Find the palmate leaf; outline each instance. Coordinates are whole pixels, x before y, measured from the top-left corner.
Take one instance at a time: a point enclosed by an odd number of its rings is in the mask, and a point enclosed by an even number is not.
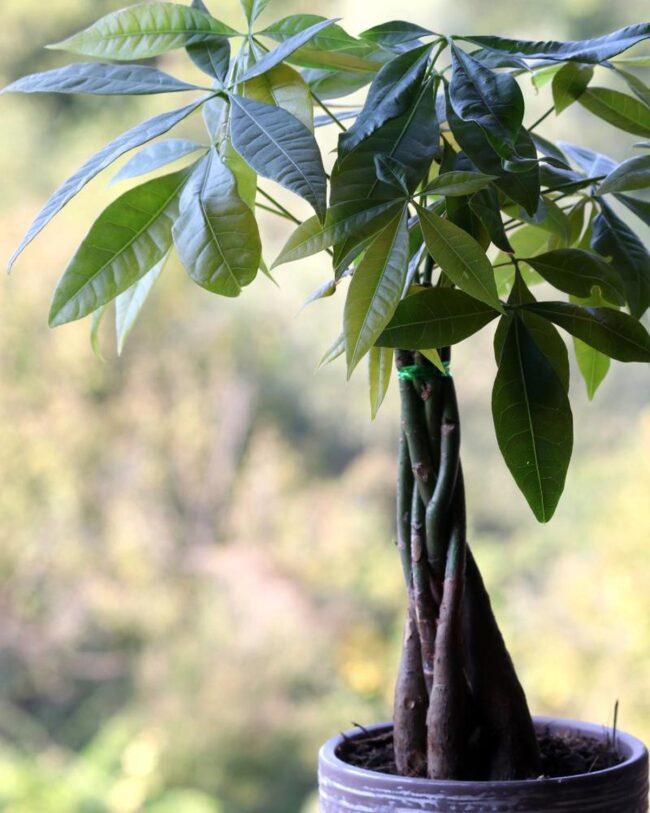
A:
[[[143,307],[155,283],[159,277],[169,257],[169,251],[157,264],[133,285],[117,297],[115,301],[115,326],[118,356],[122,354],[126,340],[132,331]]]
[[[231,48],[229,40],[224,37],[215,37],[208,41],[191,44],[186,47],[186,52],[194,64],[205,73],[222,84],[226,81],[230,63]]]
[[[472,122],[481,128],[490,144],[502,158],[510,158],[517,155],[516,141],[522,125],[525,105],[523,95],[515,79],[508,73],[497,74],[455,46],[452,46],[452,60],[453,72],[449,88],[449,99],[455,113],[463,122]]]
[[[476,240],[455,224],[422,207],[416,206],[428,252],[438,264],[449,280],[471,296],[489,305],[499,311],[504,310],[498,297],[492,265],[481,247]]]
[[[455,38],[472,42],[486,49],[509,54],[528,59],[547,59],[561,61],[574,61],[586,63],[600,63],[632,47],[636,44],[650,37],[650,22],[626,27],[606,35],[588,40],[560,42],[556,41],[539,42],[504,38],[495,36],[463,35]]]
[[[412,105],[425,73],[432,45],[425,45],[409,51],[394,58],[379,70],[371,85],[363,108],[350,129],[339,137],[339,156],[343,157],[364,139],[370,135],[389,119],[395,118],[406,112]]]
[[[625,301],[625,287],[619,275],[603,260],[599,256],[581,249],[565,248],[551,251],[533,257],[521,259],[528,264],[548,282],[560,291],[583,298],[588,298],[594,286],[599,287],[606,299],[614,304],[623,305]]]
[[[449,288],[434,287],[425,289],[408,297],[400,302],[393,317],[378,338],[376,344],[383,347],[394,347],[415,350],[444,347],[455,344],[474,334],[498,316],[498,312],[493,308],[461,291]]]
[[[556,115],[560,113],[576,101],[587,88],[594,74],[593,67],[573,62],[568,62],[553,77],[552,89]]]
[[[601,87],[593,87],[587,89],[578,99],[579,103],[591,112],[614,126],[626,132],[642,136],[650,136],[650,107],[633,97],[613,89]]]
[[[317,34],[335,23],[337,19],[325,19],[317,22],[305,29],[284,40],[274,49],[266,54],[259,60],[246,70],[244,74],[240,77],[240,81],[244,82],[262,74],[288,59],[292,54],[314,38]]]
[[[172,241],[172,226],[177,215],[179,195],[191,172],[186,169],[179,172],[152,180],[127,192],[107,207],[94,224],[74,255],[56,288],[49,315],[49,324],[53,327],[84,317],[109,302],[136,282],[167,254]]]
[[[198,166],[184,189],[180,203],[180,214],[173,228],[174,243],[182,262],[191,278],[205,289],[224,296],[235,297],[254,279],[260,266],[261,244],[258,228],[253,212],[239,196],[234,176],[213,149]]]
[[[597,194],[601,195],[610,193],[630,191],[650,188],[650,154],[633,157],[624,161],[609,174],[597,189]]]
[[[249,25],[252,25],[262,13],[270,2],[270,0],[240,0],[243,9]]]
[[[118,65],[98,63],[75,63],[70,65],[23,77],[3,89],[1,93],[11,92],[32,93],[59,93],[70,94],[81,93],[103,95],[142,95],[196,90],[197,86],[182,81],[151,67],[136,65]]]
[[[554,513],[563,490],[573,445],[573,421],[567,393],[549,361],[535,343],[521,319],[513,318],[506,335],[492,394],[492,408],[497,440],[506,463],[539,522],[548,522]]]
[[[278,106],[290,113],[310,130],[314,130],[313,105],[309,87],[299,73],[287,65],[278,65],[262,75],[249,80],[240,87],[241,96],[266,104]]]
[[[409,239],[407,225],[407,211],[406,206],[374,239],[354,273],[349,287],[344,310],[344,326],[348,372],[348,378],[358,363],[374,344],[377,338],[393,315],[403,292],[408,266]]]
[[[641,241],[603,200],[600,204],[601,211],[593,221],[593,230],[591,242],[593,249],[602,256],[610,258],[612,267],[619,273],[625,285],[626,298],[633,316],[640,317],[650,305],[650,255]]]
[[[324,220],[326,205],[326,177],[319,149],[312,133],[292,115],[280,108],[264,104],[232,94],[230,98],[232,103],[231,134],[234,147],[249,165],[261,175],[275,181],[304,198],[312,205],[319,219]]]
[[[149,145],[130,158],[112,179],[111,184],[143,175],[154,171],[159,168],[207,147],[185,139],[166,139]]]
[[[592,307],[563,302],[540,302],[524,306],[534,313],[549,320],[597,350],[617,360],[625,362],[650,362],[650,336],[641,323],[626,313],[606,307]]]
[[[209,40],[215,36],[235,36],[238,32],[199,9],[168,2],[154,2],[129,7],[106,15],[86,29],[61,42],[48,46],[53,49],[63,50],[84,56],[117,60],[147,59],[174,49],[186,47],[195,43]]]
[[[393,352],[392,348],[387,348],[371,347],[368,354],[369,388],[371,411],[371,418],[374,420],[383,402],[388,390],[390,383],[393,365]]]
[[[167,132],[201,106],[210,97],[204,97],[181,109],[158,115],[141,123],[119,136],[94,155],[57,190],[49,199],[30,227],[24,238],[9,260],[9,271],[25,248],[42,230],[59,211],[95,177],[123,154]]]

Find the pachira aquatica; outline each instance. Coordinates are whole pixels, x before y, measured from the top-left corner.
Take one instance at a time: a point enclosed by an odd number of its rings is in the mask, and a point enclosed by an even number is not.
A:
[[[497,440],[506,464],[537,518],[544,523],[552,517],[564,488],[573,442],[568,349],[560,330],[569,336],[591,398],[614,360],[650,362],[650,337],[640,320],[650,303],[650,255],[633,228],[650,224],[650,204],[642,193],[650,184],[650,90],[641,77],[650,60],[634,48],[650,36],[650,24],[638,24],[590,40],[537,42],[492,36],[448,35],[394,20],[352,36],[335,20],[300,13],[263,25],[257,23],[269,0],[244,0],[241,32],[215,18],[201,0],[188,5],[156,1],[116,11],[52,47],[89,59],[16,80],[4,92],[127,95],[182,93],[186,104],[133,126],[94,155],[49,198],[9,263],[89,181],[124,155],[139,148],[113,178],[132,182],[94,222],[56,286],[49,318],[53,327],[91,315],[94,335],[113,301],[120,350],[172,251],[176,251],[191,280],[212,293],[235,298],[267,268],[255,213],[257,207],[297,224],[272,268],[325,251],[323,266],[333,269],[311,300],[335,294],[344,300],[340,334],[322,360],[345,356],[349,377],[362,360],[368,364],[373,417],[379,408],[396,367],[403,409],[397,487],[397,536],[408,596],[403,655],[396,688],[394,745],[398,770],[409,775],[506,779],[539,775],[539,752],[527,704],[501,636],[475,560],[467,544],[458,411],[450,365],[451,347],[496,321],[492,403]],[[541,133],[543,120],[573,105],[638,140],[622,164],[578,144],[548,141]],[[138,61],[154,59],[174,49],[184,49],[194,68],[183,79]],[[302,222],[259,181],[266,178],[308,201],[315,214]],[[205,129],[198,141],[161,136],[201,112]],[[335,155],[322,155],[315,134],[327,126],[340,130]],[[548,111],[534,122],[526,114],[526,93],[548,96]]]

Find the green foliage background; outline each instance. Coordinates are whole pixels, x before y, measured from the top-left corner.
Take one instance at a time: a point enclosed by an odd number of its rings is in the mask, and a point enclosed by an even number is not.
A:
[[[317,361],[336,335],[338,303],[326,300],[298,315],[302,298],[328,275],[320,260],[279,269],[279,290],[262,278],[237,301],[214,298],[188,283],[180,267],[169,265],[120,361],[107,349],[104,365],[92,355],[84,323],[49,332],[46,320],[50,291],[71,250],[110,195],[103,177],[71,204],[0,287],[0,808],[15,813],[313,813],[314,756],[319,743],[338,729],[388,716],[400,638],[401,576],[392,540],[392,490],[397,411],[394,395],[371,425],[362,371],[346,387],[341,363],[317,372]],[[650,559],[646,548],[650,535],[650,383],[643,367],[617,365],[591,406],[575,376],[577,446],[565,496],[551,526],[537,526],[498,456],[488,409],[494,361],[486,338],[459,349],[453,366],[461,399],[473,545],[489,580],[505,631],[535,710],[609,723],[618,697],[623,727],[650,740]],[[171,107],[170,101],[3,97],[0,136],[0,256],[6,259],[45,195],[96,148],[146,114]],[[307,10],[342,17],[351,32],[397,16],[442,30],[560,38],[583,37],[642,20],[645,3],[586,0],[486,4],[382,0],[371,3],[274,1],[276,15]],[[61,63],[61,57],[40,47],[123,5],[122,0],[50,0],[5,0],[0,38],[0,83]],[[551,131],[623,159],[632,143],[607,143],[608,131],[576,106],[548,125]],[[287,232],[269,219],[264,233],[267,258],[275,257]],[[208,4],[232,25],[239,18],[236,0]]]

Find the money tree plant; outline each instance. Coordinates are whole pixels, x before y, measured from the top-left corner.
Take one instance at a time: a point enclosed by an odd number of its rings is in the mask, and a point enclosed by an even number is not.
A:
[[[92,157],[53,194],[28,231],[9,264],[87,183],[126,153],[141,147],[119,170],[115,181],[153,175],[127,187],[92,224],[56,287],[48,320],[53,327],[91,315],[94,329],[113,301],[120,348],[174,249],[191,280],[213,294],[235,298],[266,269],[255,211],[260,209],[296,224],[273,267],[321,253],[328,278],[310,299],[336,295],[344,301],[340,334],[323,361],[345,356],[348,377],[366,360],[374,418],[396,368],[402,409],[397,481],[397,542],[406,585],[407,605],[404,643],[395,696],[394,740],[397,769],[404,775],[454,778],[516,779],[540,774],[538,746],[528,707],[467,540],[458,408],[451,371],[451,347],[494,322],[495,379],[491,399],[496,437],[507,467],[540,523],[551,520],[564,487],[573,441],[568,348],[558,328],[570,337],[590,398],[608,372],[610,361],[650,362],[650,337],[640,320],[650,303],[650,256],[633,227],[650,223],[650,204],[641,192],[650,185],[650,140],[635,142],[633,156],[620,163],[580,145],[548,141],[540,132],[543,121],[575,104],[583,108],[585,126],[599,118],[625,134],[650,139],[650,89],[639,76],[650,57],[621,55],[650,36],[650,24],[633,25],[594,39],[567,42],[514,40],[497,36],[445,35],[407,22],[390,21],[351,37],[336,21],[311,14],[295,14],[262,26],[257,21],[269,0],[244,0],[241,32],[215,18],[201,0],[188,5],[155,1],[108,14],[86,29],[50,47],[91,59],[18,79],[4,91],[120,95],[169,93],[194,94],[182,107],[157,115],[126,131]],[[162,71],[150,61],[174,49],[183,49],[195,68],[181,79]],[[315,213],[306,220],[297,217],[259,179],[268,179],[306,200]],[[206,127],[203,142],[161,137],[199,111]],[[339,129],[337,150],[324,161],[314,133],[325,126]],[[546,113],[532,122],[526,114],[525,94],[550,98]]]

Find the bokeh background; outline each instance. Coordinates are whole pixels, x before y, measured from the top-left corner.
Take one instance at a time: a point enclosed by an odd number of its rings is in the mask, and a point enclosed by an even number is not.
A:
[[[335,296],[300,312],[302,298],[329,275],[321,258],[278,269],[278,288],[262,277],[237,301],[218,299],[193,285],[178,266],[170,263],[120,359],[114,353],[109,327],[102,338],[104,364],[91,352],[86,321],[50,332],[45,322],[51,290],[73,248],[115,191],[107,188],[109,170],[68,207],[0,284],[0,808],[8,813],[316,813],[314,760],[319,743],[340,729],[389,717],[404,601],[392,530],[393,473],[398,410],[393,390],[377,420],[371,423],[363,372],[346,385],[342,364],[316,370],[319,358],[338,333],[341,302]],[[609,724],[618,698],[621,726],[650,740],[650,380],[643,368],[616,364],[592,405],[576,373],[572,386],[578,439],[565,496],[551,526],[537,526],[499,458],[488,409],[494,367],[489,335],[474,338],[456,353],[454,367],[463,414],[472,542],[491,588],[503,627],[535,710]],[[0,256],[4,262],[45,197],[92,152],[143,117],[181,103],[164,97],[138,100],[3,96],[0,100]],[[642,0],[521,0],[372,0],[273,0],[265,19],[303,10],[341,17],[351,33],[387,19],[402,18],[441,30],[576,39],[642,20],[647,7]],[[42,48],[125,3],[117,0],[1,0],[0,83],[65,62],[65,56]],[[632,138],[616,135],[576,106],[548,123],[546,134],[583,141],[620,159],[632,153]],[[266,258],[273,259],[287,233],[285,226],[263,217]],[[237,0],[207,0],[214,13],[237,26]],[[547,108],[549,89],[529,89],[531,119]],[[185,71],[181,54],[163,58],[165,69]],[[199,118],[184,129],[200,137]]]

